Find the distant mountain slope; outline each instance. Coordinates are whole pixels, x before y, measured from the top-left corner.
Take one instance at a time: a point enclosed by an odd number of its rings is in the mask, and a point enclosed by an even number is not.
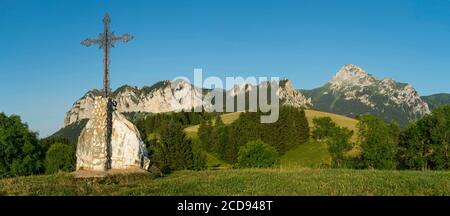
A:
[[[86,125],[88,121],[88,119],[82,119],[80,120],[72,123],[60,129],[56,132],[53,134],[49,136],[49,138],[56,137],[60,137],[67,138],[72,144],[76,144],[78,140],[78,138],[81,132]],[[122,113],[125,117],[126,119],[132,122],[136,122],[141,119],[145,118],[146,116],[153,115],[153,113],[129,112],[131,113],[126,112]]]
[[[444,93],[440,93],[442,94],[436,94],[428,96],[423,96],[422,99],[426,102],[427,102],[430,108],[430,109],[434,109],[439,106],[443,105],[450,104],[450,94]]]
[[[75,122],[62,128],[56,132],[52,135],[49,137],[60,137],[67,138],[72,144],[76,144],[79,136],[83,128],[86,126],[88,119],[82,119],[82,120]]]
[[[333,78],[323,86],[319,88],[311,90],[301,90],[304,95],[311,98],[315,108],[322,111],[335,113],[348,116],[353,117],[363,114],[372,114],[382,118],[387,121],[395,120],[403,125],[424,115],[430,112],[428,104],[421,99],[420,96],[413,86],[404,83],[400,83],[388,78],[381,80],[377,79],[356,65],[348,64],[343,66]]]

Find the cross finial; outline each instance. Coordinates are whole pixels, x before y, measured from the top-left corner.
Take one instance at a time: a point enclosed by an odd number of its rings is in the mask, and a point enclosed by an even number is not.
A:
[[[105,25],[109,25],[110,21],[111,21],[110,17],[108,13],[105,13],[103,20],[103,22]]]

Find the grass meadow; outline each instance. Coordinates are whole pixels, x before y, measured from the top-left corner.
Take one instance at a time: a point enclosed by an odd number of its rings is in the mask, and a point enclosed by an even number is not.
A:
[[[312,140],[300,145],[284,154],[275,168],[269,169],[233,169],[231,165],[219,159],[212,154],[207,153],[208,170],[200,171],[178,171],[162,176],[143,174],[116,175],[103,178],[79,179],[68,173],[0,179],[0,195],[160,195],[164,196],[195,195],[210,195],[217,196],[242,195],[259,196],[264,195],[287,196],[372,196],[381,195],[385,196],[410,195],[420,196],[437,195],[450,195],[450,171],[416,171],[328,169],[331,160],[327,150],[326,143]],[[311,126],[313,117],[320,117],[329,116],[339,125],[356,131],[357,120],[329,113],[307,110],[306,114]],[[192,126],[185,129],[187,135],[194,140],[194,144],[198,145],[197,138],[198,126]],[[239,113],[229,113],[222,116],[224,123],[229,124],[239,117]]]
[[[437,195],[450,195],[450,171],[398,171],[364,170],[319,169],[301,168],[285,168],[281,167],[270,169],[225,169],[198,171],[178,171],[162,177],[152,177],[147,174],[116,175],[101,179],[77,179],[68,173],[49,175],[9,178],[0,180],[0,195],[7,195],[151,195],[173,196],[184,195],[212,195],[216,196],[243,195],[258,196],[271,195],[280,196],[284,195],[293,196],[370,196],[381,195],[385,196],[410,195],[420,196]]]

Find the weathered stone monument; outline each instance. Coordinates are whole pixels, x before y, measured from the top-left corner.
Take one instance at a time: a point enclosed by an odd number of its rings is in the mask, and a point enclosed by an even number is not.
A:
[[[97,44],[104,50],[104,54],[103,95],[94,98],[94,108],[91,117],[79,136],[76,153],[77,161],[76,170],[100,171],[140,169],[144,170],[148,170],[150,163],[145,146],[136,127],[119,112],[115,110],[115,103],[112,98],[112,94],[109,85],[109,49],[113,47],[115,42],[127,42],[133,38],[131,35],[127,34],[120,36],[115,36],[114,33],[109,31],[109,27],[110,19],[107,13],[103,19],[104,27],[104,31],[100,34],[98,38],[85,40],[81,43],[86,46]]]

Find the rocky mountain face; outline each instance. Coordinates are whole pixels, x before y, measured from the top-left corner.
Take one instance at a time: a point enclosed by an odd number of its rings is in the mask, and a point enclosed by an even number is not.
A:
[[[384,118],[386,121],[395,120],[403,125],[424,115],[430,113],[428,105],[420,96],[412,85],[397,82],[389,78],[379,80],[356,65],[348,64],[343,66],[333,78],[326,84],[319,88],[311,90],[303,90],[302,93],[306,96],[312,98],[312,102],[317,109],[349,116],[355,116],[368,113]]]
[[[197,106],[202,105],[205,107],[210,107],[213,100],[202,100],[202,96],[210,99],[214,90],[198,88],[182,80],[176,81],[161,81],[149,87],[138,88],[126,85],[119,88],[113,93],[113,97],[117,104],[116,109],[120,112],[140,112],[157,113],[186,110],[189,110]],[[64,128],[83,119],[89,119],[93,111],[94,105],[94,98],[102,93],[97,90],[91,90],[73,104],[72,108],[67,112],[64,122]],[[311,99],[306,98],[299,91],[294,88],[289,80],[281,80],[277,94],[282,103],[297,107],[312,107]],[[226,92],[221,89],[215,89],[214,91],[224,92],[225,96],[235,96],[242,93],[247,93],[257,89],[257,87],[249,84],[243,84],[237,86]]]
[[[442,93],[440,94],[436,94],[428,96],[423,96],[422,99],[429,105],[430,109],[434,109],[439,106],[444,105],[450,104],[450,94]]]
[[[279,100],[280,104],[288,105],[290,106],[302,108],[311,108],[314,106],[311,102],[311,98],[306,97],[298,90],[294,88],[290,80],[285,79],[279,81],[278,85],[278,89],[275,93]],[[266,81],[268,82],[263,82],[258,85],[244,84],[234,86],[234,87],[227,92],[227,97],[233,97],[244,94],[246,95],[250,95],[253,93],[259,97],[259,91],[265,91],[269,93],[273,83]],[[268,101],[270,101],[270,95],[268,95]]]
[[[138,88],[126,85],[119,88],[113,93],[113,99],[117,102],[116,109],[120,112],[146,112],[155,113],[175,111],[180,111],[184,109],[189,109],[196,104],[202,104],[200,93],[201,89],[196,88],[190,84],[180,80],[176,82],[166,81],[159,82],[149,87]],[[64,127],[80,120],[90,118],[93,109],[94,101],[94,97],[100,95],[100,91],[96,90],[93,90],[88,92],[81,98],[74,103],[70,111],[66,113],[66,116],[64,122]]]
[[[279,84],[279,89],[277,92],[277,94],[281,100],[283,104],[292,106],[297,107],[302,107],[311,108],[313,107],[313,103],[311,102],[311,98],[306,97],[299,91],[294,88],[291,81],[289,80],[281,80]]]

